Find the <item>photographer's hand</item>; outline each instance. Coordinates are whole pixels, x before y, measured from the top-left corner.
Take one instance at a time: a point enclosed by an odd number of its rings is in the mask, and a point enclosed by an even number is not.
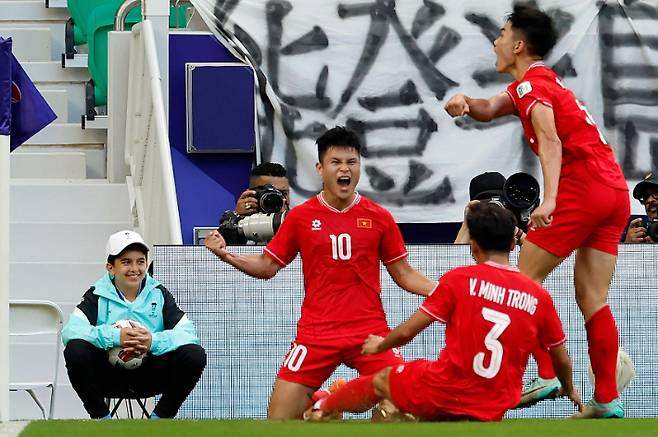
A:
[[[226,249],[226,243],[224,239],[221,235],[217,230],[214,230],[205,236],[205,245],[207,249],[217,256],[223,261],[229,253]]]
[[[235,210],[238,215],[243,216],[248,216],[258,212],[257,199],[254,197],[255,193],[252,189],[247,189],[241,194],[236,203]]]
[[[642,226],[642,218],[635,218],[629,225],[628,230],[624,242],[629,243],[643,243],[651,241],[650,237],[648,237],[646,232],[646,228]]]

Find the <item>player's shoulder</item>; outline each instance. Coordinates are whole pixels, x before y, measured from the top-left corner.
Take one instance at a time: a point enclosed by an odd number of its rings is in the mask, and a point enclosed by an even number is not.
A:
[[[316,195],[308,199],[302,203],[292,208],[287,214],[287,219],[291,219],[297,217],[302,216],[317,209],[319,206],[319,202]]]
[[[453,281],[457,281],[462,278],[470,277],[477,273],[478,271],[477,265],[473,265],[469,266],[462,266],[454,268],[446,272],[441,276],[440,283],[448,283]]]
[[[355,209],[361,212],[368,212],[372,214],[377,217],[377,216],[389,218],[393,216],[390,211],[376,202],[362,195],[359,195],[358,203]]]
[[[541,285],[525,274],[519,271],[517,274],[516,282],[519,284],[519,288],[531,293],[538,297],[551,299],[550,293]]]
[[[542,63],[538,63],[530,67],[521,80],[515,81],[508,86],[508,90],[514,98],[520,99],[527,95],[531,95],[535,92],[540,91],[544,91],[553,84],[558,85],[558,77],[554,71]]]

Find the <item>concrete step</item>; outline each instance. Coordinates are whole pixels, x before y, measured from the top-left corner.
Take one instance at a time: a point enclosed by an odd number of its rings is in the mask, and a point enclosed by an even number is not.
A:
[[[56,83],[43,82],[39,83],[36,83],[37,87],[48,101],[48,97],[43,93],[54,91],[64,91],[66,94],[66,102],[61,102],[66,104],[66,110],[67,118],[60,117],[55,123],[67,123],[78,124],[79,128],[81,114],[84,114],[84,102],[85,96],[83,83]]]
[[[53,21],[60,21],[65,22],[69,17],[68,9],[58,8],[45,8],[45,0],[2,0],[0,3],[0,9],[2,13],[0,16],[0,23],[7,22],[30,22]]]
[[[3,27],[0,27],[0,35],[5,38],[12,37],[12,52],[20,62],[27,61],[41,61],[43,62],[52,60],[51,47],[51,30],[46,27]]]
[[[105,182],[92,183],[88,181],[70,180],[33,180],[12,180],[10,187],[10,223],[53,223],[62,224],[74,222],[115,222],[128,223],[131,219],[129,204],[128,189],[126,184],[112,184]]]
[[[106,272],[104,262],[66,263],[55,262],[41,263],[28,262],[18,263],[11,262],[10,267],[10,299],[47,299],[58,303],[66,315],[79,303],[84,292]],[[101,258],[105,255],[101,252]]]
[[[62,89],[41,89],[39,90],[50,106],[57,115],[57,118],[54,123],[65,123],[69,122],[68,105],[68,95],[66,90]]]
[[[50,61],[46,62],[21,62],[22,66],[33,82],[37,84],[42,83],[51,83],[55,84],[62,83],[78,83],[83,84],[89,80],[90,76],[88,71],[84,69],[68,69],[62,68],[61,61]]]
[[[62,179],[86,179],[86,168],[85,153],[76,151],[50,152],[25,152],[23,146],[10,155],[11,179],[41,178]]]
[[[37,20],[31,21],[4,21],[4,8],[0,8],[0,35],[2,35],[4,29],[27,29],[28,31],[32,29],[41,29],[45,28],[50,30],[50,54],[44,61],[52,61],[60,59],[61,54],[65,52],[64,36],[65,20],[55,21],[41,21]],[[21,62],[26,61],[19,56],[15,56]],[[14,43],[19,43],[18,39],[14,39]],[[0,0],[0,5],[7,2]]]
[[[50,146],[57,145],[95,145],[103,147],[106,141],[107,136],[105,131],[96,129],[92,130],[85,130],[81,129],[80,121],[77,123],[60,123],[52,124],[46,127],[41,131],[27,141],[26,144],[33,145],[46,145]]]
[[[54,260],[61,262],[79,263],[84,262],[95,262],[102,265],[105,261],[104,251],[108,235],[131,227],[131,223],[124,222],[89,223],[82,222],[78,223],[10,223],[10,232],[11,238],[9,259],[13,262],[46,262]],[[78,205],[78,209],[83,209],[85,205]]]
[[[84,153],[85,157],[86,171],[86,176],[88,180],[101,181],[105,181],[107,174],[106,152],[103,144],[78,145],[74,144],[54,145],[37,145],[23,144],[11,154],[20,153],[44,153],[77,152]]]

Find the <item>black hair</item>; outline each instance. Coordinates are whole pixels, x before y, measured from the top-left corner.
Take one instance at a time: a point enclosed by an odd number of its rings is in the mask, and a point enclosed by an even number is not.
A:
[[[498,205],[486,202],[480,202],[469,207],[469,211],[466,217],[466,223],[469,230],[470,236],[484,251],[502,252],[509,253],[515,233],[516,219],[513,214],[509,210]]]
[[[318,150],[318,160],[321,162],[327,150],[331,147],[342,147],[355,149],[359,155],[361,151],[361,145],[358,136],[353,132],[341,126],[337,126],[328,130],[317,139],[316,142]]]
[[[114,265],[114,263],[116,259],[121,257],[126,251],[132,250],[136,250],[142,252],[146,257],[148,254],[148,250],[140,243],[132,243],[124,248],[119,254],[115,255],[109,255],[107,259],[107,263]]]
[[[283,177],[287,177],[287,172],[285,168],[281,164],[269,162],[263,162],[252,169],[250,174],[250,178],[253,178],[261,176]]]
[[[513,11],[507,18],[513,29],[518,30],[522,32],[530,54],[544,58],[549,51],[553,48],[557,41],[557,34],[551,17],[542,11],[534,7],[525,5],[515,5]]]

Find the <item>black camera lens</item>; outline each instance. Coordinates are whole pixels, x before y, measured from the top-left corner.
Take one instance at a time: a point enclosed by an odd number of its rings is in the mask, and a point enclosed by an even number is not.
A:
[[[282,209],[283,205],[283,198],[275,193],[266,193],[261,196],[259,202],[260,208],[263,212],[268,213],[274,213],[278,212]]]
[[[270,183],[265,185],[259,186],[253,188],[255,193],[254,197],[257,199],[259,212],[270,214],[280,212],[284,204],[284,200],[282,192],[274,187]]]
[[[522,210],[535,206],[539,198],[540,189],[538,181],[532,176],[526,173],[521,172],[511,175],[507,180],[503,189],[504,196],[508,201],[510,205],[513,209]]]

